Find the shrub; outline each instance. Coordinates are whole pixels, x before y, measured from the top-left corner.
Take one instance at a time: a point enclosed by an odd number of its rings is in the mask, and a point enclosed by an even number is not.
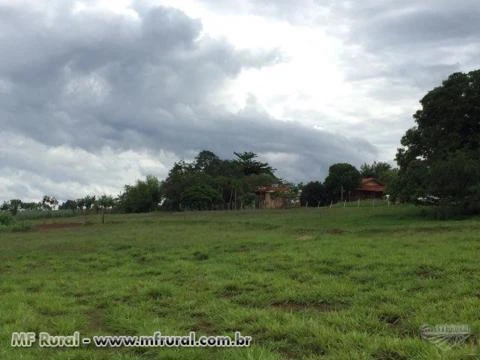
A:
[[[14,219],[12,215],[7,212],[3,211],[0,211],[0,225],[7,226],[9,226],[13,224],[15,220]]]

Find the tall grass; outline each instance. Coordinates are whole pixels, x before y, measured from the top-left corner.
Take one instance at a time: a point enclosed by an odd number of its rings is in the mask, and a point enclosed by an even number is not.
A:
[[[9,226],[13,224],[15,220],[14,220],[13,216],[9,213],[4,211],[0,211],[0,226]]]
[[[31,225],[23,221],[16,221],[16,220],[9,212],[1,211],[0,214],[0,232],[10,231],[17,232],[26,231],[32,229]]]
[[[43,211],[41,210],[25,210],[27,211],[19,212],[16,216],[16,220],[33,220],[42,219],[61,218],[65,218],[78,216],[81,214],[78,212],[74,212],[70,210]]]

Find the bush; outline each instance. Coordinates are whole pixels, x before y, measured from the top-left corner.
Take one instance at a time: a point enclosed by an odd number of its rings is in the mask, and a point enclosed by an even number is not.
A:
[[[54,211],[42,210],[25,210],[27,211],[19,212],[17,216],[17,220],[31,220],[55,218],[65,218],[79,216],[81,213],[75,213],[70,210],[58,210]]]
[[[12,225],[15,221],[13,217],[10,213],[4,211],[0,211],[0,225],[7,226],[8,226]]]

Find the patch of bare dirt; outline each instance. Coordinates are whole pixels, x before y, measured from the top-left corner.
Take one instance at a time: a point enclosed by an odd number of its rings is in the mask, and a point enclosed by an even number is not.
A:
[[[83,225],[82,223],[51,223],[47,224],[38,224],[36,228],[41,231],[48,231],[58,229],[78,228],[79,227]]]

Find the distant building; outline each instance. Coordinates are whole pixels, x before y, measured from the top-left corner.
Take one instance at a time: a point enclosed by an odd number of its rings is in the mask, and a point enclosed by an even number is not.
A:
[[[279,209],[293,207],[297,202],[295,198],[292,198],[292,193],[291,189],[287,186],[283,185],[273,185],[267,186],[260,187],[255,191],[256,197],[256,207],[262,209]]]
[[[363,199],[382,198],[384,194],[385,189],[385,185],[375,178],[371,177],[362,178],[360,187],[354,190],[353,194],[355,199]]]

